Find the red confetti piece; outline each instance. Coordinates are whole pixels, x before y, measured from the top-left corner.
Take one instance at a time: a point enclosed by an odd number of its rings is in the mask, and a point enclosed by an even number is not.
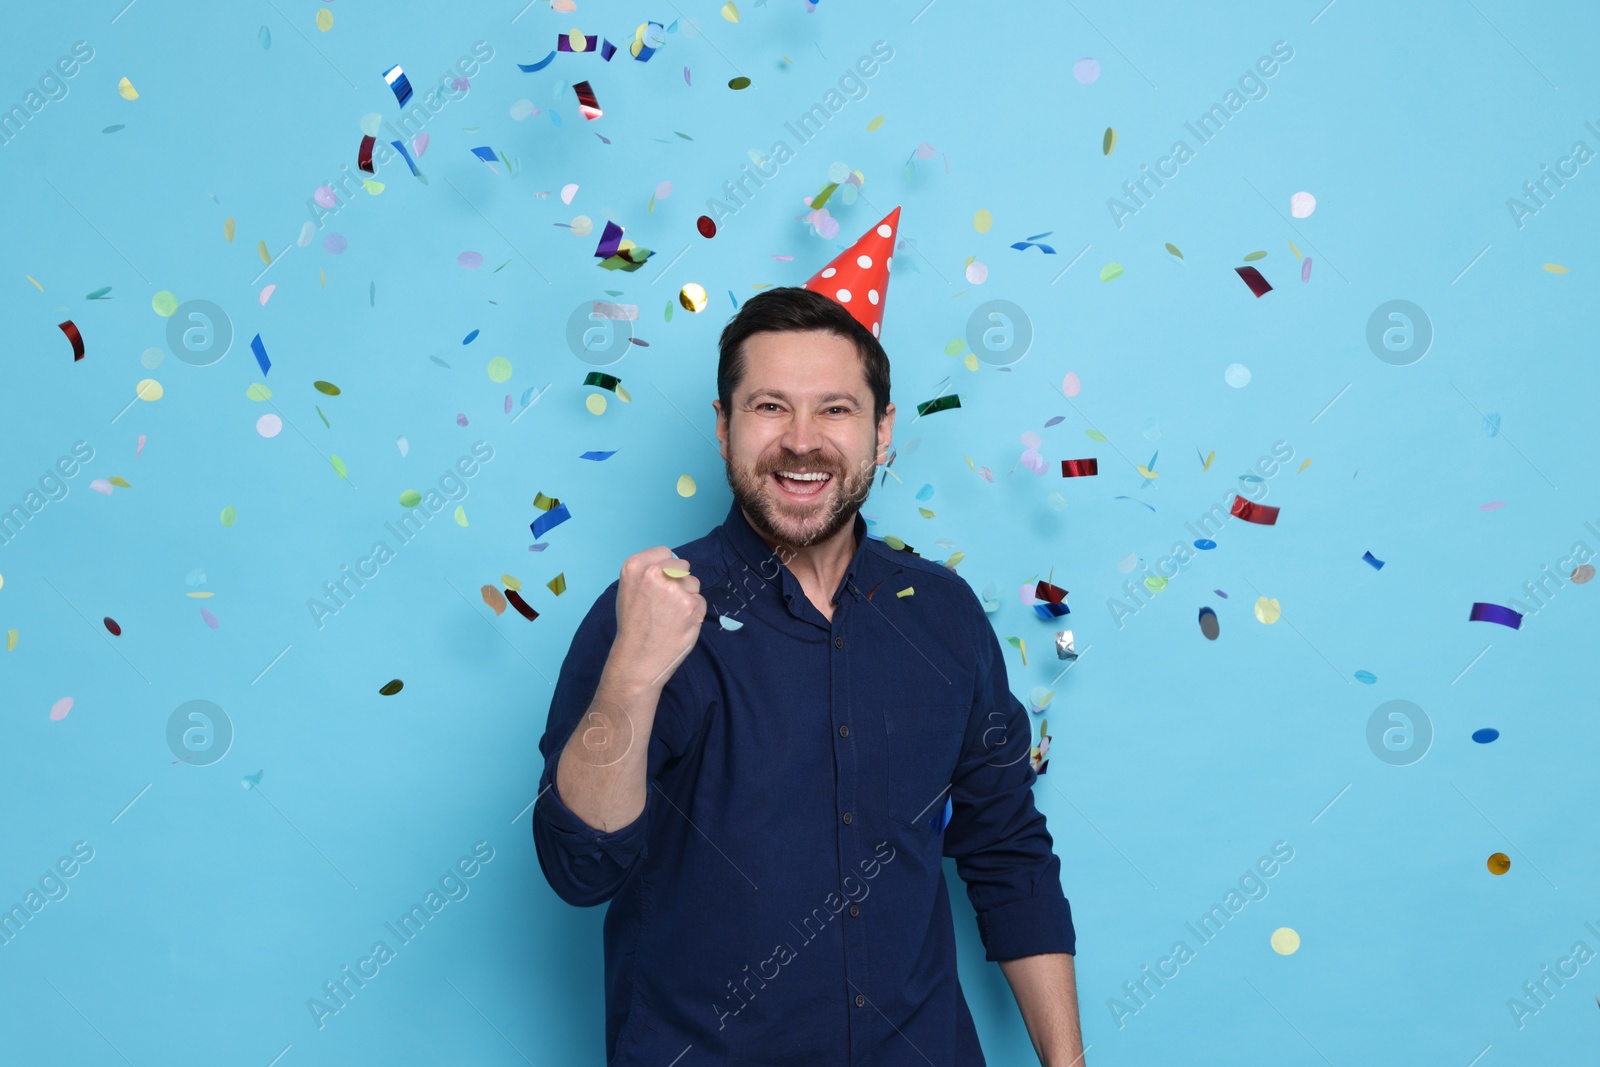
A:
[[[115,620],[110,617],[105,617],[103,621],[106,628],[113,636],[120,636],[122,632],[120,625]]]
[[[603,114],[602,109],[598,106],[597,99],[588,81],[576,83],[573,87],[578,96],[580,111],[586,119],[591,120],[598,118]]]
[[[1280,511],[1279,507],[1256,504],[1242,497],[1235,496],[1231,509],[1231,514],[1247,522],[1264,525],[1275,525]]]
[[[531,608],[516,590],[507,589],[505,595],[510,604],[521,614],[530,621],[537,620],[538,612]]]
[[[1087,458],[1083,459],[1062,461],[1062,476],[1067,478],[1078,477],[1097,476],[1098,472],[1097,458]]]
[[[716,223],[711,217],[703,215],[697,219],[697,228],[702,236],[709,239],[715,236],[716,232]]]
[[[83,359],[85,354],[84,343],[80,331],[73,321],[69,319],[59,324],[58,328],[62,330],[71,344],[74,352],[74,362]]]
[[[358,153],[358,168],[371,174],[375,172],[372,157],[376,139],[372,136],[363,136]]]
[[[1249,287],[1254,294],[1258,298],[1268,292],[1272,291],[1272,287],[1254,266],[1250,266],[1234,268],[1241,278]]]
[[[1060,604],[1068,594],[1068,591],[1043,580],[1036,582],[1035,598],[1054,604]]]

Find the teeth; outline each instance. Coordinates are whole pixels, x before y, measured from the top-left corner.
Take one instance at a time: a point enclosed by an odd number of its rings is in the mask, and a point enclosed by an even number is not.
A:
[[[781,471],[777,472],[782,476],[798,480],[824,480],[832,476],[825,472],[814,472],[800,473]]]

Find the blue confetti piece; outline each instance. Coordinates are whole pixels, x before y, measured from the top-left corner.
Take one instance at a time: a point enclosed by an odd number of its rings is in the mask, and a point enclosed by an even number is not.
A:
[[[953,798],[947,797],[944,807],[931,817],[928,824],[931,831],[935,833],[941,832],[948,824],[953,813]]]
[[[557,54],[553,49],[545,58],[532,64],[517,64],[518,68],[525,73],[532,73],[537,72],[543,69],[551,63]]]
[[[1047,601],[1040,601],[1033,605],[1035,612],[1039,618],[1048,621],[1070,613],[1070,609],[1065,603],[1059,604],[1054,604]]]
[[[1375,569],[1380,569],[1384,566],[1384,562],[1375,558],[1369,550],[1363,554],[1363,560],[1371,565]]]
[[[580,459],[599,461],[603,461],[616,454],[617,449],[609,451],[587,451],[579,456]]]
[[[1216,543],[1209,539],[1199,539],[1194,542],[1194,546],[1201,550],[1207,551],[1217,548]]]
[[[1113,498],[1116,499],[1126,499],[1138,503],[1148,508],[1153,512],[1157,511],[1153,506],[1141,501],[1137,501],[1131,497],[1123,495],[1119,495]]]
[[[924,501],[930,499],[934,492],[934,488],[930,482],[919,489],[915,496],[915,500]]]
[[[734,295],[732,290],[728,290],[728,294],[735,310],[739,307],[738,302]]]
[[[396,65],[384,72],[383,77],[393,91],[399,106],[403,107],[411,97],[413,91],[408,79],[400,66]]]
[[[423,177],[402,141],[397,140],[390,142],[392,146],[397,149],[407,164],[414,176],[420,179]]]
[[[462,344],[465,345],[469,344],[479,336],[480,330],[474,329],[463,339]]]
[[[547,112],[553,125],[559,128],[562,126],[562,120],[558,112],[553,108],[548,108]]]
[[[1487,744],[1492,742],[1497,739],[1500,735],[1498,730],[1493,728],[1484,728],[1476,731],[1471,735],[1471,739],[1475,742],[1481,744]]]
[[[251,341],[251,347],[263,375],[267,374],[271,364],[259,333]]]
[[[547,531],[565,521],[571,517],[566,506],[563,502],[546,512],[530,524],[532,533],[536,539],[540,537]]]
[[[497,157],[493,149],[487,146],[482,146],[471,149],[472,153],[479,158],[487,163],[492,163],[496,161]]]
[[[450,365],[437,355],[430,355],[430,360],[447,369],[451,369]]]
[[[1372,673],[1364,670],[1359,670],[1353,673],[1356,680],[1368,685],[1375,684],[1377,680],[1376,676]]]

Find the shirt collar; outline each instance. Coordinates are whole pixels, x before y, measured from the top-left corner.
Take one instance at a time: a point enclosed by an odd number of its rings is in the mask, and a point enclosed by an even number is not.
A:
[[[775,552],[749,524],[738,501],[733,500],[721,528],[741,559],[760,576],[767,577],[775,561],[780,563],[784,593],[800,593],[799,582],[786,565],[782,565]],[[857,577],[862,571],[867,552],[867,523],[858,510],[853,519],[852,528],[856,541],[856,547],[842,579],[841,588],[859,597]]]

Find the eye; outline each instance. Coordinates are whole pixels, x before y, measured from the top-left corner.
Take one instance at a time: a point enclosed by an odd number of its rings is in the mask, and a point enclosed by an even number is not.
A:
[[[776,407],[777,405],[771,402],[764,402],[757,405],[758,410],[769,407]]]

